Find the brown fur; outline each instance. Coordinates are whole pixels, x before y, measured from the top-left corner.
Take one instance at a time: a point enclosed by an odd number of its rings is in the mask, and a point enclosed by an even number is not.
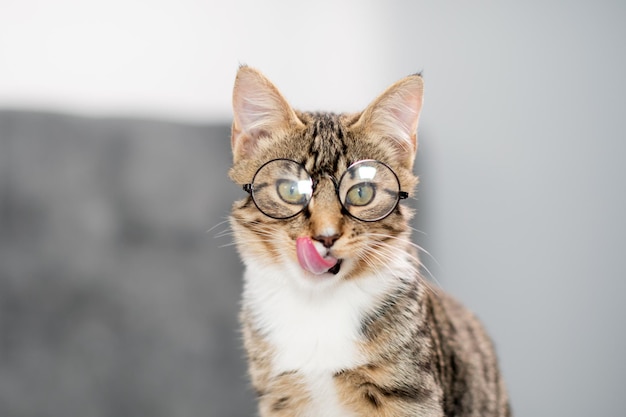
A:
[[[339,239],[332,246],[333,256],[345,260],[337,279],[341,282],[357,282],[367,275],[393,274],[394,287],[377,299],[360,319],[357,344],[361,361],[357,366],[336,370],[329,380],[338,402],[346,412],[356,416],[469,416],[497,417],[510,415],[507,395],[492,344],[478,320],[448,295],[428,284],[418,273],[419,261],[409,238],[412,210],[400,204],[386,219],[375,222],[361,222],[343,213],[328,174],[338,179],[351,163],[365,159],[376,159],[389,165],[399,177],[401,189],[411,193],[417,184],[412,168],[417,145],[416,129],[422,100],[422,82],[420,76],[411,76],[393,85],[360,114],[350,115],[299,112],[292,109],[274,86],[256,70],[242,66],[236,81],[233,100],[235,112],[232,134],[234,163],[229,175],[238,185],[249,183],[259,167],[271,159],[286,158],[302,163],[313,177],[320,179],[313,198],[303,213],[286,220],[276,220],[261,214],[249,197],[234,204],[231,223],[242,258],[249,269],[296,263],[295,240],[300,236],[318,237],[329,228],[338,232]],[[271,323],[263,323],[258,316],[259,306],[269,302],[250,292],[245,293],[241,318],[252,383],[259,397],[260,416],[313,416],[316,402],[305,376],[299,369],[278,372],[274,367],[282,348],[270,342]],[[400,274],[391,271],[388,262],[398,256],[411,260],[408,268]],[[291,284],[286,268],[284,277],[275,277]]]
[[[365,347],[372,361],[365,367],[344,372],[336,376],[346,403],[360,404],[360,415],[403,416],[432,415],[426,411],[443,408],[444,416],[510,416],[510,411],[505,387],[499,373],[497,361],[492,345],[482,327],[475,317],[449,296],[425,286],[416,286],[402,290],[376,315],[366,321],[363,331],[366,337]],[[371,397],[376,399],[367,402],[361,399]]]

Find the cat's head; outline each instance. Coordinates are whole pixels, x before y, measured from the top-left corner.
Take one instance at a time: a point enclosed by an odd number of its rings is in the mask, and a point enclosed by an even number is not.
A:
[[[416,131],[422,105],[423,85],[420,75],[409,76],[392,85],[361,113],[348,115],[300,112],[293,109],[273,84],[257,70],[244,66],[239,69],[235,83],[233,97],[234,117],[231,140],[234,163],[229,173],[232,180],[244,188],[249,194],[233,205],[231,223],[240,254],[248,268],[274,267],[283,270],[286,276],[295,275],[304,281],[319,282],[356,279],[365,274],[373,275],[392,267],[397,257],[406,254],[410,232],[409,221],[413,212],[400,201],[413,192],[418,180],[412,172],[417,145]]]

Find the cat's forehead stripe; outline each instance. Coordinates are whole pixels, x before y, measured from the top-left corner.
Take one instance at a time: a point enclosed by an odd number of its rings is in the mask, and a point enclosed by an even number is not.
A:
[[[309,153],[311,157],[312,164],[318,172],[324,172],[335,173],[339,167],[339,162],[345,155],[346,149],[344,129],[338,115],[327,113],[308,114],[312,117],[307,132],[310,142],[310,146]]]

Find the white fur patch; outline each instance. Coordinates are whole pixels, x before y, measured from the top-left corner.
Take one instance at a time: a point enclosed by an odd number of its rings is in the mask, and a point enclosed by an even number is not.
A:
[[[321,277],[308,276],[295,264],[289,263],[281,267],[248,267],[245,274],[244,303],[257,327],[276,351],[272,371],[273,375],[294,370],[305,377],[314,405],[306,415],[317,416],[351,416],[340,407],[333,382],[333,374],[341,370],[356,367],[365,363],[364,354],[359,349],[361,319],[377,305],[377,301],[396,286],[398,279],[392,273],[361,277],[345,282],[338,277],[325,274]],[[410,270],[406,258],[396,259],[398,270]]]
[[[344,368],[354,366],[359,363],[355,342],[360,338],[358,332],[361,314],[373,301],[350,283],[329,282],[319,282],[321,289],[312,288],[317,284],[312,282],[310,288],[305,288],[306,284],[290,282],[295,279],[337,280],[325,273],[323,277],[288,277],[284,269],[266,269],[246,270],[246,285],[244,299],[262,333],[267,335],[269,341],[277,350],[277,357],[274,366],[277,373],[295,370],[304,371],[325,371],[334,372]]]

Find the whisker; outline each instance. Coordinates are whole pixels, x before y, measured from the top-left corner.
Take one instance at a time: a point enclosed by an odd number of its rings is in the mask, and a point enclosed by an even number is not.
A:
[[[214,238],[220,238],[228,236],[232,236],[234,235],[234,231],[231,229],[229,228],[222,231],[221,231],[214,235]]]
[[[224,248],[231,247],[236,245],[236,242],[228,242],[230,243],[223,244],[218,247],[220,248]]]
[[[226,219],[220,222],[219,222],[212,227],[206,231],[206,233],[210,233],[211,232],[216,228],[224,224],[229,222],[229,219]]]
[[[359,259],[365,262],[374,272],[379,272],[382,267],[388,271],[393,275],[397,275],[397,271],[395,271],[389,266],[392,260],[397,256],[396,252],[379,250],[363,250],[361,254],[359,254]],[[387,249],[383,247],[385,246],[380,246],[380,249]]]
[[[441,286],[441,284],[439,281],[425,264],[417,257],[410,254],[407,254],[418,266],[426,272],[428,277],[438,285]],[[419,246],[410,241],[406,239],[380,234],[370,234],[371,236],[386,237],[392,238],[414,247],[419,250],[429,255],[429,253]],[[393,255],[398,250],[394,246],[382,241],[377,242],[380,252],[385,251]]]
[[[427,236],[427,233],[423,231],[409,225],[406,227],[411,230],[422,235]]]
[[[421,246],[411,241],[407,238],[402,238],[383,234],[371,233],[370,236],[389,238],[397,240],[401,242],[409,245],[415,248],[419,252],[423,253],[433,260],[436,264],[440,266],[440,264],[434,256],[428,251]],[[424,266],[420,260],[419,262]]]

